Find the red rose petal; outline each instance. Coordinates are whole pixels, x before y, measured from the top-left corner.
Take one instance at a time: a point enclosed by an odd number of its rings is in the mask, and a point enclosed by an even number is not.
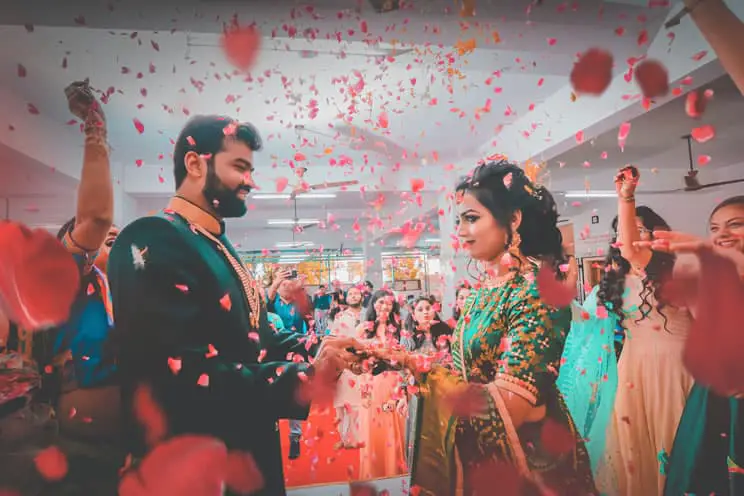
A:
[[[54,482],[62,480],[66,476],[68,469],[68,463],[65,455],[57,446],[51,446],[38,453],[34,459],[35,465],[37,470],[45,480]]]
[[[711,160],[712,159],[710,155],[699,155],[697,159],[697,164],[700,166],[704,166],[708,164]]]
[[[635,67],[635,78],[645,98],[654,98],[666,95],[669,91],[669,79],[668,72],[664,66],[659,62],[654,60],[645,60]]]
[[[156,446],[142,461],[136,470],[129,470],[121,481],[119,487],[119,496],[146,496],[155,495],[170,496],[181,495],[220,496],[224,493],[223,489],[227,460],[227,449],[221,441],[212,437],[193,435],[183,435],[168,440]]]
[[[276,179],[276,191],[279,193],[283,192],[286,188],[289,182],[288,178],[282,176]]]
[[[227,60],[233,65],[239,69],[245,71],[251,68],[254,64],[260,52],[261,40],[261,35],[258,29],[252,26],[248,27],[242,27],[235,25],[225,31],[221,39],[221,44]]]
[[[549,417],[543,424],[541,432],[541,441],[545,450],[556,456],[563,455],[572,451],[576,443],[576,439],[568,429]]]
[[[497,494],[500,496],[518,496],[522,494],[524,481],[519,472],[513,464],[500,461],[495,461],[484,463],[471,471],[470,476],[470,484],[476,494]],[[498,491],[493,490],[498,487]]]
[[[68,319],[71,306],[77,294],[80,282],[79,270],[73,258],[64,246],[52,235],[46,231],[39,229],[31,231],[23,225],[12,222],[0,222],[0,305],[0,309],[13,321],[28,330],[35,330],[59,324]]]
[[[724,396],[744,392],[744,335],[741,331],[741,323],[744,319],[744,287],[740,281],[737,268],[731,260],[706,249],[699,254],[700,262],[697,305],[697,315],[693,322],[685,347],[683,355],[684,363],[697,382],[710,388],[718,394]]]
[[[708,100],[706,93],[698,89],[690,92],[687,94],[685,102],[685,111],[687,115],[693,118],[699,118],[704,113]]]
[[[139,119],[135,118],[133,119],[133,123],[135,127],[139,134],[143,134],[145,129],[143,124]]]
[[[264,479],[253,457],[250,453],[239,451],[230,451],[227,456],[225,482],[228,488],[235,492],[242,494],[252,494],[262,488],[264,484]]]
[[[166,436],[167,432],[167,418],[154,397],[150,387],[146,385],[140,385],[135,392],[133,401],[135,418],[143,426],[145,433],[145,441],[150,446],[154,446]]]
[[[692,137],[699,143],[704,143],[711,140],[715,137],[715,128],[710,125],[707,125],[695,128],[691,132]]]
[[[220,300],[220,304],[224,310],[225,310],[229,312],[230,311],[232,306],[231,299],[229,293],[226,293]]]
[[[571,84],[575,92],[583,94],[600,95],[606,91],[610,84],[612,79],[612,75],[613,57],[611,53],[597,48],[593,48],[584,53],[574,65],[570,78]]]
[[[572,285],[556,279],[556,275],[550,264],[544,264],[540,269],[538,273],[537,280],[538,290],[543,301],[549,305],[559,307],[568,307],[576,296],[576,288]]]
[[[411,190],[413,193],[417,193],[423,190],[425,183],[423,179],[415,178],[410,179]]]
[[[389,124],[387,113],[383,111],[384,112],[381,112],[378,118],[378,124],[381,128],[385,129],[388,128]]]

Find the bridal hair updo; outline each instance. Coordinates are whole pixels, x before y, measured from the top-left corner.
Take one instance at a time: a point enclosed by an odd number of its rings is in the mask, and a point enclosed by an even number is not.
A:
[[[559,266],[567,261],[562,244],[562,235],[557,226],[558,217],[557,206],[551,193],[542,186],[536,186],[526,175],[522,168],[505,160],[488,162],[480,165],[467,177],[460,182],[456,189],[458,195],[469,193],[490,212],[499,227],[506,231],[505,252],[515,238],[511,228],[514,213],[521,210],[522,216],[521,222],[517,230],[521,239],[519,249],[523,255],[552,265],[557,275],[563,278]]]

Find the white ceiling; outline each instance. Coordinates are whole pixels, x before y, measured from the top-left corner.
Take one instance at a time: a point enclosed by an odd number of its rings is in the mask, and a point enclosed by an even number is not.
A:
[[[625,60],[655,51],[669,69],[673,82],[694,73],[694,87],[716,78],[722,72],[712,55],[693,62],[689,56],[707,45],[686,22],[680,27],[673,45],[659,29],[670,9],[645,8],[645,2],[565,2],[549,1],[526,12],[526,0],[479,1],[476,19],[460,19],[450,0],[406,2],[412,8],[382,15],[374,13],[365,1],[332,0],[302,2],[316,6],[311,11],[290,0],[248,3],[225,0],[167,2],[81,1],[73,8],[51,0],[0,5],[0,102],[5,110],[0,120],[0,140],[9,159],[0,164],[2,198],[12,195],[10,217],[37,224],[55,224],[74,211],[74,190],[81,162],[81,137],[68,112],[62,89],[72,80],[88,77],[97,89],[114,91],[106,107],[116,180],[135,203],[137,216],[162,207],[172,189],[171,142],[189,115],[204,113],[228,114],[255,123],[262,132],[266,146],[258,161],[258,179],[264,192],[273,192],[276,178],[294,179],[291,164],[298,149],[308,157],[306,179],[311,183],[355,179],[361,184],[329,200],[299,200],[300,217],[326,219],[329,214],[336,222],[298,235],[326,246],[358,246],[363,239],[372,240],[426,213],[427,229],[437,231],[437,216],[431,214],[456,178],[488,154],[505,150],[514,159],[562,157],[567,166],[552,173],[555,187],[580,189],[587,172],[577,163],[598,162],[596,147],[609,148],[608,170],[616,157],[609,137],[619,123],[641,114],[633,85],[616,81],[602,98],[570,103],[568,77],[576,53],[597,45],[614,52],[620,80]],[[264,36],[262,53],[249,78],[230,67],[219,48],[219,32],[236,12],[243,23],[258,22]],[[229,223],[235,241],[253,249],[291,239],[291,230],[265,230],[265,218],[293,217],[292,205],[283,200],[254,200],[246,218]],[[625,154],[638,162],[671,148],[686,118],[663,107],[646,115],[658,119],[647,125],[634,123]],[[721,137],[735,135],[735,95],[720,87],[713,105]],[[577,147],[567,139],[583,128],[596,144]],[[733,153],[705,151],[715,158],[709,167],[731,163]],[[470,54],[457,54],[457,43],[474,40],[478,47]],[[361,75],[365,85],[361,96],[353,98],[348,91]],[[412,178],[425,180],[420,198],[410,192]],[[389,128],[380,128],[377,120],[383,109],[389,115]],[[645,29],[650,43],[639,46],[638,37]],[[143,135],[135,131],[134,118],[146,126]],[[317,102],[317,116],[310,117],[311,101]],[[658,139],[642,138],[664,128]],[[368,25],[368,34],[361,33],[361,20]],[[28,104],[38,109],[39,115],[30,114]],[[18,77],[19,63],[28,75]],[[288,26],[300,33],[291,38]],[[27,197],[42,194],[44,201]],[[681,108],[681,99],[669,104]]]

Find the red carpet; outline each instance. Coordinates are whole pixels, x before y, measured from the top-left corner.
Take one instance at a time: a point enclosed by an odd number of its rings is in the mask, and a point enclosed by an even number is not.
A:
[[[335,415],[331,408],[312,408],[308,420],[304,423],[301,456],[295,460],[288,460],[289,438],[289,430],[288,421],[284,420],[280,422],[280,431],[284,465],[284,472],[287,487],[305,486],[318,484],[343,483],[352,480],[357,480],[359,475],[359,450],[335,450],[334,445],[340,440],[334,421]]]

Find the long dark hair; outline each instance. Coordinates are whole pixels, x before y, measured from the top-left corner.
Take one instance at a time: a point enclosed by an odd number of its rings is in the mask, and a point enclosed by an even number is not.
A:
[[[534,258],[552,265],[557,276],[561,278],[565,277],[558,267],[566,262],[561,233],[557,226],[558,215],[557,206],[551,193],[543,186],[535,186],[520,167],[504,160],[497,162],[489,162],[478,166],[470,176],[461,181],[456,190],[458,194],[470,193],[490,212],[498,224],[507,231],[506,248],[511,244],[514,234],[511,230],[512,219],[516,211],[522,211],[522,220],[517,230],[521,239],[520,250],[525,256]]]
[[[375,303],[380,299],[386,297],[392,298],[392,306],[388,320],[388,325],[394,327],[393,336],[396,342],[400,342],[401,334],[400,309],[399,305],[392,292],[382,289],[374,292],[372,296],[364,318],[363,322],[371,322],[373,325],[371,329],[365,329],[365,339],[373,339],[376,335],[378,320],[378,316],[375,307]]]
[[[618,238],[618,218],[614,217],[612,224],[612,235],[611,242],[605,262],[609,264],[615,263],[617,270],[607,269],[600,280],[600,288],[597,295],[599,302],[604,305],[618,317],[622,331],[626,330],[623,320],[627,317],[623,311],[623,300],[625,289],[625,278],[631,269],[631,264],[620,255],[620,249],[616,247]],[[667,331],[667,317],[663,311],[664,306],[664,299],[661,295],[663,285],[671,275],[675,260],[673,255],[661,252],[653,251],[651,259],[645,269],[645,276],[642,281],[643,287],[640,295],[641,301],[639,308],[641,315],[637,322],[644,320],[650,315],[654,308],[649,299],[652,294],[656,301],[656,309],[664,320],[664,326]],[[639,205],[636,209],[636,216],[641,219],[644,228],[652,233],[656,230],[671,230],[669,224],[651,208]]]
[[[433,297],[421,295],[411,305],[411,310],[407,316],[403,327],[409,332],[411,332],[414,345],[414,351],[422,347],[425,341],[425,333],[419,331],[417,322],[414,315],[416,306],[423,301],[429,302],[432,306],[436,303]],[[433,323],[429,331],[431,335],[432,342],[437,346],[440,337],[444,335],[452,335],[452,330],[446,323],[442,322],[438,312],[435,312]]]

